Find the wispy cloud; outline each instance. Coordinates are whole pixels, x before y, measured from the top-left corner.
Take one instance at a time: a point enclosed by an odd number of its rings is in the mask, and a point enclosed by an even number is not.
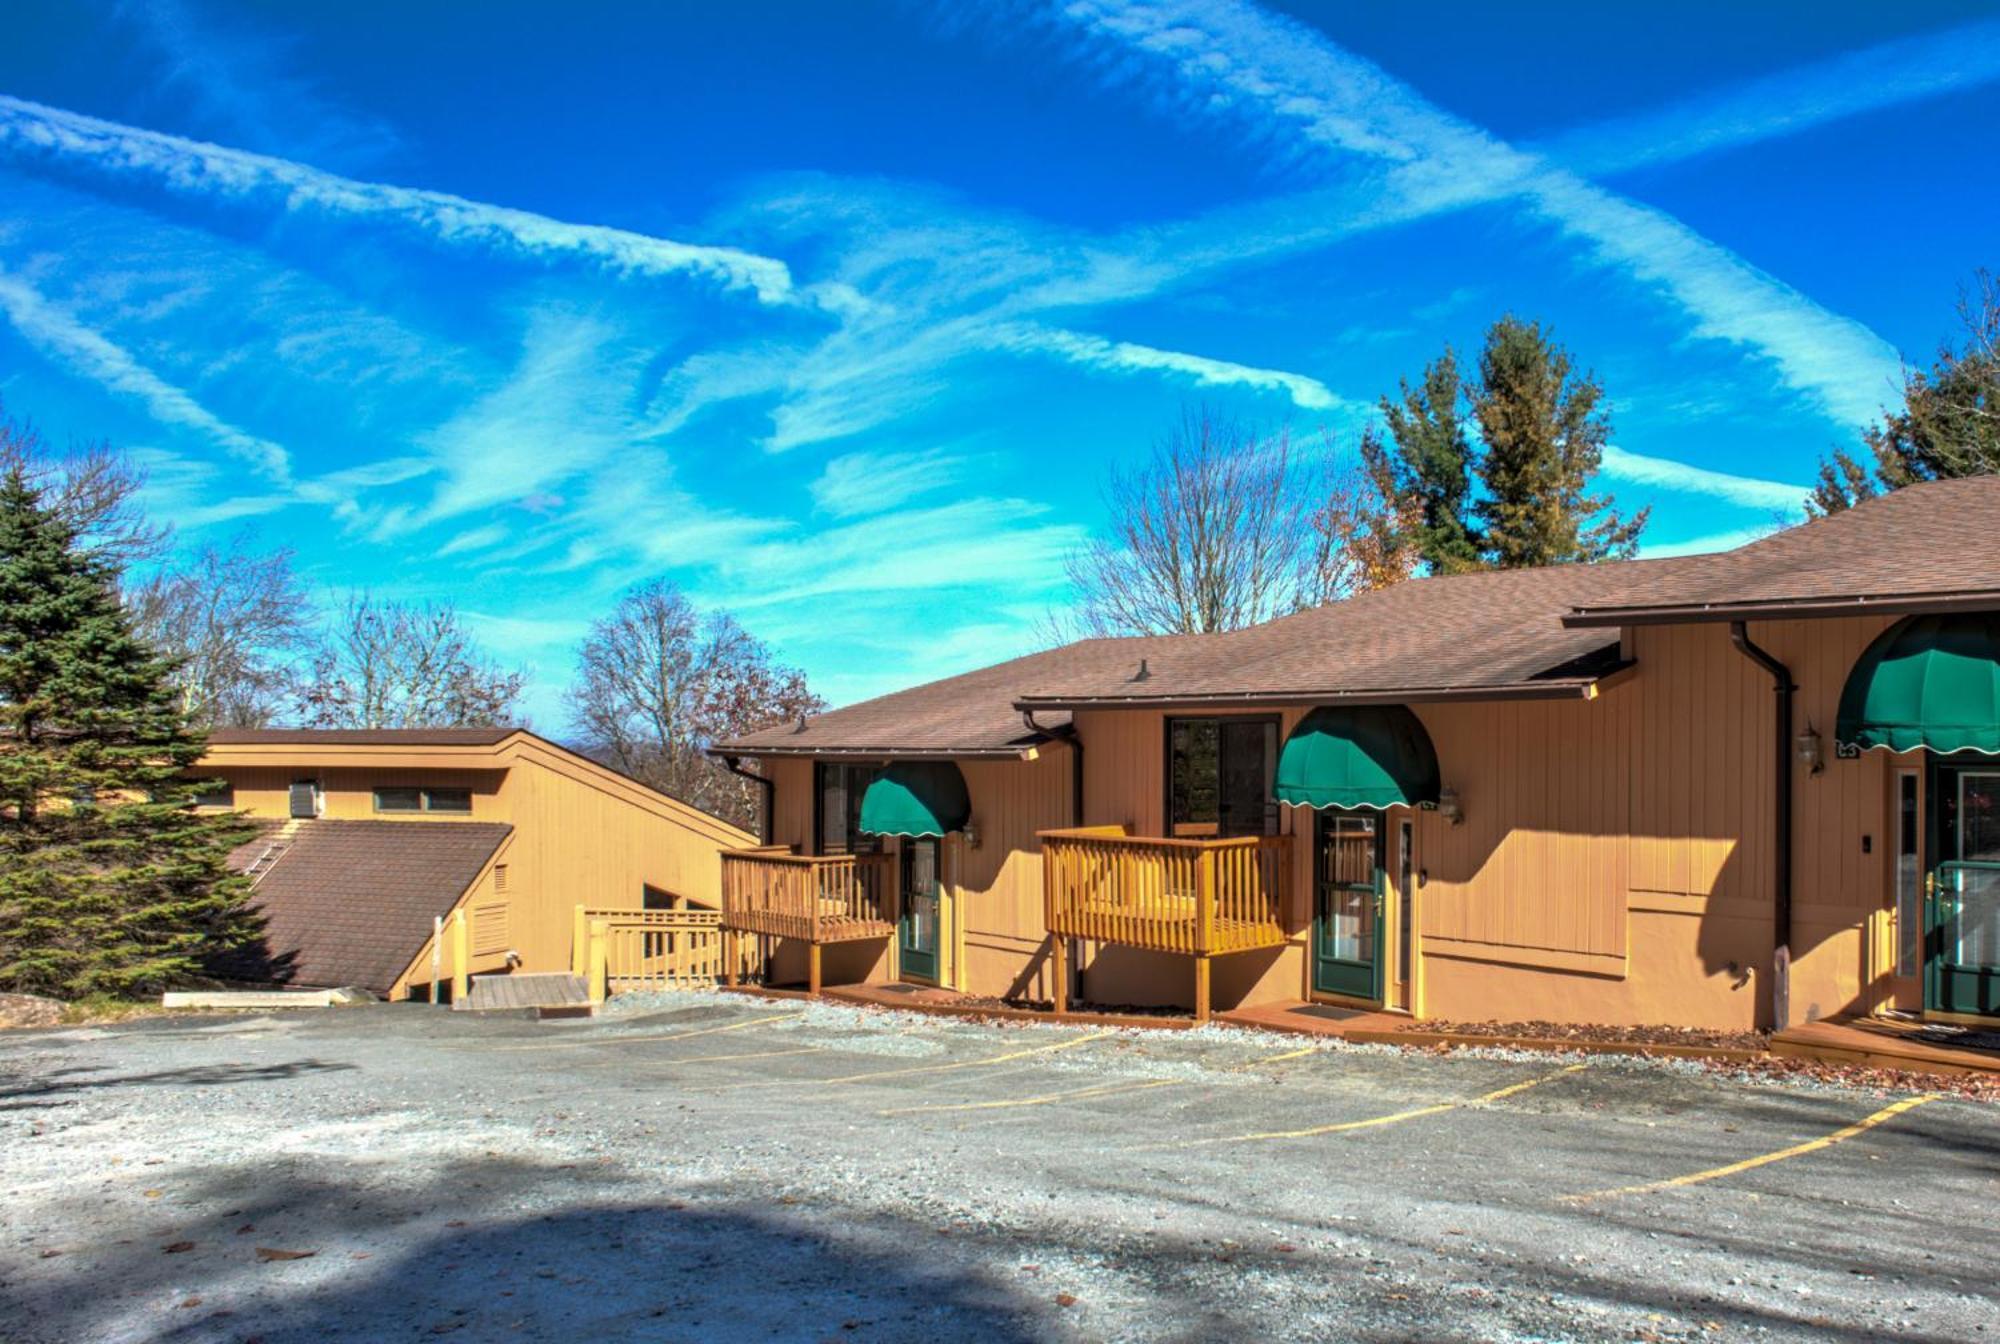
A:
[[[1766,525],[1741,528],[1706,534],[1673,542],[1642,543],[1641,558],[1651,559],[1710,553],[1734,549],[1769,536],[1782,525],[1774,520]]]
[[[1144,77],[1169,76],[1174,107],[1247,124],[1272,153],[1289,162],[1322,161],[1330,172],[1353,173],[1357,160],[1376,168],[1374,226],[1495,200],[1516,199],[1586,247],[1587,255],[1634,278],[1686,312],[1697,336],[1733,342],[1770,361],[1780,379],[1844,424],[1867,424],[1894,390],[1899,364],[1893,348],[1855,321],[1834,314],[1664,213],[1610,193],[1539,155],[1523,151],[1438,108],[1386,72],[1306,26],[1237,0],[1178,0],[1154,5],[1122,0],[1074,0],[1054,12],[1088,47],[1141,57]],[[1104,65],[1111,79],[1130,79],[1130,61]]]
[[[830,459],[809,488],[816,508],[835,517],[847,518],[888,511],[924,494],[951,484],[964,468],[964,462],[939,449],[916,452],[856,451]]]
[[[281,445],[243,430],[216,415],[185,390],[169,382],[109,337],[78,320],[70,311],[50,301],[17,275],[0,271],[0,309],[24,338],[50,356],[115,392],[139,400],[156,420],[202,434],[276,483],[289,484],[291,474],[289,454]]]
[[[1952,94],[2000,80],[2000,20],[1984,20],[1895,40],[1681,99],[1665,106],[1575,129],[1533,147],[1579,173],[1592,176],[1612,174],[1658,163],[1688,159],[1818,127],[1838,120]]]
[[[272,209],[396,221],[445,243],[539,258],[575,256],[615,273],[634,276],[695,275],[732,289],[748,290],[766,305],[798,301],[786,263],[733,248],[685,243],[606,226],[575,223],[440,192],[354,180],[282,158],[191,140],[0,95],[0,154],[17,159],[49,158],[126,179],[140,177],[179,194],[256,203]]]
[[[1665,458],[1634,453],[1611,444],[1603,452],[1602,471],[1611,477],[1660,490],[1707,496],[1733,504],[1791,516],[1801,514],[1811,487],[1711,470]]]
[[[1302,374],[1252,366],[1124,341],[1112,341],[1095,335],[1025,323],[1009,323],[994,331],[996,347],[1024,353],[1047,353],[1083,367],[1119,372],[1156,371],[1184,377],[1201,386],[1222,387],[1230,386],[1284,392],[1301,409],[1323,410],[1342,405],[1344,401],[1318,380]]]

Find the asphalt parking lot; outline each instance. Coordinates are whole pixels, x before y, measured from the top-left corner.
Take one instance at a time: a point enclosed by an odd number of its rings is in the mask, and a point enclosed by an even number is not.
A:
[[[626,1000],[598,1020],[538,1023],[399,1006],[248,1016],[208,1016],[0,1034],[0,1341],[626,1340],[1233,1339],[1391,1340],[1976,1339],[2000,1336],[1992,1250],[2000,1224],[2000,1108],[1976,1103],[1732,1079],[1682,1064],[1501,1053],[1426,1055],[1229,1030],[1178,1033],[994,1027],[837,1007],[689,995]]]

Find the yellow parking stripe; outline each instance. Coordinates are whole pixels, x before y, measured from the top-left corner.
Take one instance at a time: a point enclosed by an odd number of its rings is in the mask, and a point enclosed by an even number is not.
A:
[[[1566,1067],[1552,1074],[1516,1083],[1470,1099],[1440,1103],[1367,1119],[1339,1122],[1290,1131],[1273,1131],[1141,1146],[1130,1151],[1155,1151],[1163,1149],[1180,1149],[1206,1145],[1299,1139],[1387,1126],[1448,1112],[1459,1108],[1498,1101],[1583,1069],[1586,1065],[1579,1064]]]
[[[754,1081],[714,1090],[722,1091],[761,1087],[794,1087],[829,1086],[874,1080],[944,1072],[995,1065],[1019,1059],[1067,1050],[1112,1035],[1110,1030],[1091,1033],[1071,1040],[967,1061],[875,1071],[826,1079],[778,1079]]]
[[[1029,1097],[991,1101],[892,1108],[879,1111],[878,1115],[891,1116],[917,1113],[957,1112],[1030,1107],[1184,1084],[1186,1080],[1164,1079],[1102,1085]]]
[[[599,1045],[615,1045],[644,1042],[674,1041],[761,1027],[804,1017],[805,1013],[801,1012],[776,1015],[752,1021],[671,1034],[635,1035],[600,1034],[581,1039],[546,1042],[527,1045],[492,1047],[492,1052],[511,1052],[575,1048]]]
[[[1694,1185],[1818,1151],[1859,1135],[1919,1106],[1941,1099],[1940,1094],[1923,1094],[1898,1101],[1830,1134],[1780,1150],[1700,1172],[1633,1185],[1565,1196],[1565,1201],[1582,1202]]]

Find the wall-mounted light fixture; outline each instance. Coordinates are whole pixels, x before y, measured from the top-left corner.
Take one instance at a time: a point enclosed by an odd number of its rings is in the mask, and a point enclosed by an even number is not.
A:
[[[1443,786],[1440,791],[1437,807],[1439,814],[1445,818],[1449,824],[1455,826],[1463,823],[1464,819],[1463,805],[1460,796],[1456,790],[1449,786]]]
[[[968,819],[964,825],[961,832],[965,846],[969,850],[975,850],[979,848],[981,839],[976,820]]]
[[[1818,774],[1824,767],[1823,745],[1820,735],[1809,725],[1794,740],[1794,752],[1796,761],[1805,766],[1810,774]]]

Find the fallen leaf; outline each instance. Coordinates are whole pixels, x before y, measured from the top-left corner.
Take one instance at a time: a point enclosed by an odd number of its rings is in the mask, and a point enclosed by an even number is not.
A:
[[[255,1227],[255,1223],[245,1223],[235,1230],[237,1235],[242,1235],[247,1234],[253,1231]]]
[[[200,1306],[202,1302],[202,1298],[198,1296],[190,1296],[182,1301],[179,1305],[181,1308],[189,1309]]]
[[[260,1246],[255,1249],[255,1255],[261,1261],[266,1262],[299,1260],[317,1255],[315,1251],[299,1251]]]
[[[462,1228],[468,1225],[466,1220],[451,1220],[445,1225],[450,1228]]]
[[[1274,1251],[1278,1253],[1296,1253],[1297,1247],[1290,1243],[1280,1242],[1273,1247]]]
[[[1398,1292],[1388,1294],[1389,1300],[1404,1301],[1409,1299],[1409,1294],[1405,1293]]]
[[[1054,1300],[1058,1306],[1066,1308],[1076,1305],[1078,1298],[1072,1294],[1065,1292],[1055,1294]]]
[[[166,1245],[162,1248],[164,1253],[169,1254],[183,1253],[194,1249],[196,1243],[189,1241],[178,1241]]]
[[[154,1199],[162,1197],[163,1193],[161,1189],[154,1188],[142,1191],[143,1198]]]

